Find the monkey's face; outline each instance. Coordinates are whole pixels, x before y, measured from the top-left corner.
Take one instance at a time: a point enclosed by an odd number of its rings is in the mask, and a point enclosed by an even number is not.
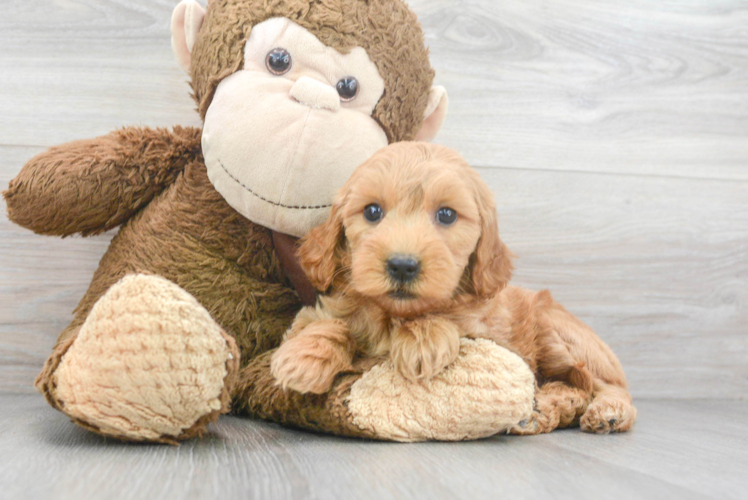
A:
[[[355,168],[388,143],[387,136],[372,114],[385,88],[383,79],[363,48],[357,47],[345,55],[325,45],[307,30],[285,18],[273,18],[254,26],[244,49],[243,68],[222,80],[206,113],[202,139],[203,153],[211,182],[233,208],[255,222],[284,233],[300,236],[327,218],[335,191],[343,185]]]

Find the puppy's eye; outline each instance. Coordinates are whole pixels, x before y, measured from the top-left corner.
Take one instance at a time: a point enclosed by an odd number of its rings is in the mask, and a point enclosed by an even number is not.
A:
[[[438,210],[436,214],[436,218],[439,223],[446,226],[452,225],[456,221],[457,217],[457,212],[452,209],[447,207],[443,207]]]
[[[282,48],[276,48],[270,51],[266,57],[266,66],[269,72],[279,76],[285,74],[291,69],[292,63],[292,59],[290,53],[286,50]]]
[[[363,212],[364,218],[368,221],[373,223],[377,222],[381,220],[383,216],[383,212],[381,206],[377,204],[370,204],[365,207]]]
[[[341,100],[345,102],[354,100],[357,95],[359,91],[359,85],[357,79],[354,77],[346,77],[337,82],[336,87],[337,91],[340,96]]]

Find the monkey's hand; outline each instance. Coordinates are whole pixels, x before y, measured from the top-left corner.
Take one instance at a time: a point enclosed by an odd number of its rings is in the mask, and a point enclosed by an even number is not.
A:
[[[460,332],[458,326],[450,320],[437,316],[430,316],[396,324],[391,334],[391,358],[395,369],[407,379],[413,381],[429,380],[439,373],[456,359],[459,352]]]
[[[100,233],[122,224],[175,180],[186,164],[200,154],[201,129],[174,127],[173,131],[140,127],[127,127],[97,138],[73,142],[53,147],[31,159],[22,169],[3,194],[6,200],[9,219],[38,233],[63,236],[79,233],[85,236]]]
[[[337,374],[351,369],[355,345],[349,334],[347,325],[341,320],[328,319],[311,322],[298,331],[294,331],[293,326],[288,336],[272,356],[270,370],[278,385],[302,393],[322,394],[330,389]]]

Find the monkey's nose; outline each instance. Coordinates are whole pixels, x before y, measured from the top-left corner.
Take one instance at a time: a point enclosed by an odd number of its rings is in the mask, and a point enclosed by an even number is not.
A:
[[[300,103],[313,108],[325,109],[336,112],[340,109],[340,98],[336,90],[331,86],[310,77],[302,76],[295,82],[290,91],[290,96]]]
[[[416,278],[420,271],[421,264],[415,257],[408,255],[396,255],[389,258],[386,263],[387,272],[393,279],[400,283],[406,283],[411,281]]]

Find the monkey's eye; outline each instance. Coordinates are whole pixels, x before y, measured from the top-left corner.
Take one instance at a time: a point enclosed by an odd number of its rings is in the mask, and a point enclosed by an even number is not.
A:
[[[377,222],[381,220],[383,216],[383,212],[381,206],[377,204],[370,204],[365,207],[363,212],[364,218],[368,221],[373,223]]]
[[[339,81],[336,85],[337,92],[338,92],[342,101],[349,101],[353,100],[357,96],[359,89],[359,85],[357,79],[354,77],[345,77]]]
[[[270,51],[266,57],[266,66],[269,72],[275,75],[282,75],[288,72],[292,65],[292,59],[290,53],[286,50],[282,48],[276,48]]]
[[[439,209],[436,213],[436,218],[439,223],[446,226],[452,225],[456,221],[457,217],[457,212],[449,207],[444,207]]]

